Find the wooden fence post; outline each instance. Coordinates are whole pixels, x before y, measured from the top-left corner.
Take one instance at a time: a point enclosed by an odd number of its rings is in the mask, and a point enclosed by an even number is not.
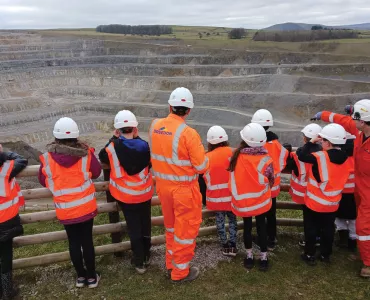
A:
[[[120,223],[119,210],[115,212],[110,212],[108,213],[109,217],[109,222],[112,223]],[[123,233],[121,232],[111,233],[112,244],[122,242],[123,238]],[[111,194],[109,190],[107,190],[106,193],[107,203],[116,202],[116,200]],[[108,169],[103,169],[104,179],[104,180],[109,182],[110,178],[110,170]],[[117,257],[122,257],[124,253],[122,252],[116,252],[113,254]]]

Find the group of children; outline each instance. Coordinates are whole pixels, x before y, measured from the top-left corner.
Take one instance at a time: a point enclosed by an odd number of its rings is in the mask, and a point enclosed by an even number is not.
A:
[[[302,204],[304,216],[305,249],[302,259],[310,265],[315,265],[315,244],[320,241],[321,261],[329,262],[336,223],[340,238],[340,246],[347,245],[351,249],[355,248],[354,221],[357,215],[353,195],[353,167],[351,139],[340,125],[330,124],[324,128],[312,123],[302,130],[305,144],[293,153],[290,145],[281,145],[277,136],[270,129],[273,125],[273,117],[269,111],[262,109],[255,113],[250,124],[246,125],[240,133],[241,143],[235,150],[230,147],[225,130],[219,126],[211,127],[207,133],[209,168],[200,178],[200,185],[206,187],[205,197],[207,208],[216,212],[216,223],[224,255],[237,256],[237,217],[242,217],[244,222],[244,242],[247,253],[243,263],[247,269],[253,268],[255,263],[252,248],[252,217],[256,217],[256,225],[260,250],[259,270],[264,271],[269,269],[268,250],[273,250],[276,244],[276,198],[279,194],[282,170],[290,170],[292,174],[290,193],[294,202]],[[56,122],[53,133],[56,140],[47,146],[47,152],[40,156],[39,182],[53,193],[57,217],[64,226],[68,236],[70,256],[77,273],[76,286],[94,288],[99,285],[100,275],[95,269],[95,255],[92,236],[93,220],[97,213],[95,190],[92,180],[100,176],[101,166],[94,154],[95,150],[79,140],[79,128],[71,118],[62,118]],[[138,121],[132,112],[126,110],[118,113],[114,121],[114,135],[99,153],[101,163],[109,164],[111,168],[109,190],[123,212],[126,220],[133,253],[132,264],[140,275],[145,273],[150,263],[151,233],[151,201],[153,194],[153,181],[151,173],[150,151],[148,143],[138,136]],[[11,299],[16,293],[11,283],[12,239],[22,233],[18,212],[21,201],[20,189],[14,178],[27,165],[27,161],[15,154],[2,152],[0,148],[0,212],[1,290],[5,299]],[[229,221],[229,240],[225,228],[226,217]]]

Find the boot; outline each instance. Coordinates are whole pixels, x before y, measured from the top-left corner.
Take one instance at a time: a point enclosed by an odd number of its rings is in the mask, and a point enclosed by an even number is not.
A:
[[[182,283],[194,281],[198,277],[200,272],[199,268],[195,267],[191,267],[189,271],[189,272],[188,276],[180,280],[172,280],[173,283]]]
[[[340,248],[346,248],[348,247],[349,231],[347,230],[339,230],[338,233],[339,237],[339,241],[337,241],[336,246]]]
[[[3,290],[3,300],[9,300],[13,299],[18,295],[19,291],[13,287],[12,272],[9,272],[5,274],[1,274],[1,282]]]
[[[355,239],[348,239],[348,247],[349,251],[354,252],[356,251],[357,247],[357,240]]]
[[[370,267],[368,266],[363,266],[363,268],[361,270],[360,276],[364,278],[369,278],[370,276]]]

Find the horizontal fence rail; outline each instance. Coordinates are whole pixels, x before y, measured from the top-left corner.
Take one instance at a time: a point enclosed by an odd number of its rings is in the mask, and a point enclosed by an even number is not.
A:
[[[109,213],[110,224],[96,225],[93,228],[93,236],[111,234],[112,238],[112,244],[95,247],[96,255],[117,254],[130,249],[130,242],[126,241],[122,241],[122,233],[127,231],[127,227],[126,222],[119,221],[119,209],[114,198],[112,198],[109,191],[109,166],[103,164],[104,177],[105,181],[94,183],[97,192],[107,192],[107,203],[98,203],[98,214]],[[15,269],[39,266],[67,261],[70,260],[69,251],[53,253],[37,256],[17,259],[13,261]],[[58,231],[27,235],[14,238],[14,247],[22,247],[32,245],[36,245],[67,240],[66,231]],[[55,209],[46,211],[20,214],[21,224],[29,224],[48,221],[57,221]],[[45,199],[53,197],[48,188],[37,188],[31,189],[21,190],[26,200]],[[28,167],[17,176],[20,178],[37,176],[39,171],[39,165],[34,165]],[[277,219],[278,226],[303,226],[303,221],[299,219]],[[277,209],[301,210],[301,206],[292,202],[284,202],[281,201],[277,202]],[[200,228],[199,235],[200,237],[216,233],[217,231],[216,226]],[[159,245],[165,243],[165,235],[152,236],[152,245]],[[163,216],[151,217],[152,226],[164,226]],[[202,212],[203,219],[213,216],[215,212],[204,209]],[[158,206],[161,204],[157,196],[152,198],[151,206]],[[288,191],[290,187],[289,184],[281,184],[281,191]],[[242,222],[238,222],[238,226],[242,229]]]

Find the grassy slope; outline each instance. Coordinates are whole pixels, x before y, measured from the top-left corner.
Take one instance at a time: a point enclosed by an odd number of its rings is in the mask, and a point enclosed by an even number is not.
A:
[[[163,271],[154,266],[149,272],[143,276],[136,275],[128,264],[129,258],[118,259],[110,255],[98,258],[98,268],[104,276],[99,288],[93,291],[86,289],[78,290],[73,288],[74,272],[69,263],[37,268],[16,271],[16,280],[21,284],[22,292],[29,299],[53,298],[64,299],[78,298],[83,299],[186,299],[270,299],[305,299],[309,300],[330,299],[370,299],[370,287],[368,282],[357,277],[357,273],[360,267],[360,263],[347,260],[348,253],[344,251],[336,251],[333,257],[333,265],[329,267],[319,264],[316,268],[309,267],[302,263],[299,258],[301,250],[297,244],[298,238],[297,233],[302,231],[297,228],[279,228],[279,246],[271,259],[272,267],[268,273],[264,274],[255,269],[248,273],[242,266],[243,255],[239,254],[237,258],[229,263],[224,262],[219,264],[217,269],[211,269],[202,274],[200,279],[189,285],[173,285],[165,277]],[[64,251],[68,248],[65,242],[25,247],[16,250],[16,257],[36,255],[48,252]],[[47,223],[26,225],[26,234],[62,229],[55,221]],[[301,218],[301,211],[296,211],[279,210],[278,217]],[[110,242],[109,236],[100,236],[95,239],[96,246]],[[96,224],[107,223],[107,215],[101,215],[96,220]],[[153,215],[161,215],[160,208],[156,206],[153,210]],[[289,200],[289,196],[284,192],[279,199],[285,201]],[[157,235],[163,233],[162,228],[156,228],[153,234]],[[213,237],[213,243],[217,243],[217,238]],[[200,243],[210,243],[204,240]]]

